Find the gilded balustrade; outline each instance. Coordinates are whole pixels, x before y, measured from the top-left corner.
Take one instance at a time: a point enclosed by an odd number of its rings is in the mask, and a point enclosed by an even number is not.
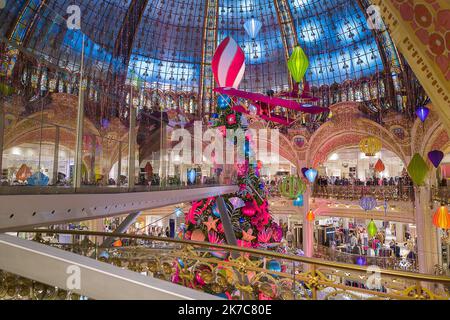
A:
[[[19,235],[24,236],[31,236],[34,240],[64,249],[154,277],[213,294],[234,299],[285,299],[306,300],[323,299],[327,300],[338,299],[449,299],[450,278],[394,270],[376,269],[376,274],[366,267],[338,262],[277,253],[269,249],[259,250],[232,246],[136,235],[116,234],[117,239],[121,239],[122,246],[105,248],[99,245],[110,233],[97,232],[41,230],[37,233],[33,229]],[[72,235],[72,243],[66,244],[40,236],[42,234],[49,235],[68,234]]]
[[[327,198],[351,200],[357,200],[364,196],[374,196],[377,200],[398,201],[414,201],[414,191],[412,187],[406,186],[357,186],[353,185],[339,186],[323,186],[315,185],[313,192],[313,197],[322,198]]]

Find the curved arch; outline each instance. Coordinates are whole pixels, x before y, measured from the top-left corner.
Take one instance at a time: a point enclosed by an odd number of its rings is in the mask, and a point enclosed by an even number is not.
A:
[[[322,125],[312,136],[308,143],[307,162],[308,166],[315,166],[327,155],[338,148],[357,145],[362,138],[371,135],[376,137],[381,140],[384,147],[394,153],[405,163],[407,163],[407,155],[398,142],[396,137],[388,130],[377,123],[365,118],[358,108],[359,104],[355,102],[344,102],[333,105],[331,108],[333,115],[331,120]]]

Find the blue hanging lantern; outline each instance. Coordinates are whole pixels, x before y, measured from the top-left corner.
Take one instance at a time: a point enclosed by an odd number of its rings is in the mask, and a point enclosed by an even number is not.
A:
[[[189,169],[187,172],[187,177],[188,183],[192,185],[196,183],[196,175],[197,177],[196,170],[194,169]]]
[[[247,20],[244,24],[244,28],[249,36],[254,40],[258,34],[261,29],[262,25],[262,23],[258,20],[254,19],[254,17],[250,18],[252,19]]]
[[[242,216],[239,220],[239,221],[241,224],[245,222],[245,220]]]
[[[217,113],[212,113],[211,116],[212,119],[216,119],[220,117],[219,116]]]
[[[297,207],[302,207],[304,203],[304,199],[302,194],[300,194],[299,196],[298,194],[297,200],[296,198],[293,202],[293,205]]]
[[[424,106],[419,106],[416,110],[416,114],[421,121],[424,122],[427,118],[429,114],[430,109]]]
[[[305,173],[306,178],[307,178],[310,183],[314,183],[315,179],[316,180],[318,173],[318,171],[312,168],[310,169],[308,169]]]
[[[218,100],[217,98],[218,107],[220,110],[224,110],[230,107],[231,105],[231,98],[229,96],[225,95],[219,95]]]
[[[356,265],[357,264],[361,266],[365,266],[367,263],[366,258],[362,256],[359,256],[356,261]]]

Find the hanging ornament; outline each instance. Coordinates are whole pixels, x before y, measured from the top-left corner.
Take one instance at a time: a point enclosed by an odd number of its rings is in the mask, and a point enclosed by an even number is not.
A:
[[[215,217],[220,218],[220,213],[217,206],[217,203],[215,203],[212,207],[212,212]]]
[[[311,168],[305,172],[305,175],[308,180],[310,183],[314,183],[315,179],[316,180],[318,173],[318,171],[312,168]]]
[[[244,24],[244,28],[252,40],[254,40],[258,34],[262,26],[262,23],[258,20],[254,19],[254,17],[250,18],[252,19],[247,20]]]
[[[242,209],[242,214],[245,216],[251,217],[255,215],[256,214],[256,210],[254,206],[253,202],[246,202],[244,207]]]
[[[368,157],[375,156],[376,153],[380,151],[382,147],[382,143],[381,142],[378,138],[371,136],[372,137],[367,137],[361,140],[359,146],[361,151]]]
[[[287,63],[289,71],[290,71],[291,75],[296,82],[299,83],[303,78],[309,66],[309,62],[308,58],[301,47],[300,46],[296,46],[292,54]]]
[[[367,263],[366,258],[362,256],[359,256],[356,261],[356,265],[357,264],[361,266],[365,266]]]
[[[217,231],[217,222],[220,220],[216,219],[212,218],[214,217],[209,216],[207,221],[202,223],[207,227],[208,232],[212,230]]]
[[[230,107],[231,105],[231,99],[229,96],[225,95],[219,95],[219,96],[217,99],[217,103],[218,107],[220,110],[224,110]]]
[[[229,114],[226,118],[227,124],[230,125],[235,125],[237,121],[236,120],[236,115],[234,114]]]
[[[302,194],[301,194],[293,201],[293,205],[297,207],[302,207],[304,203],[304,198]]]
[[[252,105],[250,105],[248,110],[250,111],[248,112],[252,115],[256,115],[258,110],[256,106]]]
[[[443,205],[441,205],[437,210],[433,216],[433,224],[438,228],[445,229],[450,229],[450,215],[447,206]]]
[[[423,159],[420,154],[416,153],[411,160],[407,168],[408,173],[411,178],[416,185],[421,185],[423,184],[429,169],[426,163]]]
[[[376,163],[374,167],[375,171],[380,173],[384,171],[385,170],[385,166],[381,159],[379,159]]]
[[[281,266],[280,262],[276,260],[270,260],[267,265],[267,269],[271,271],[277,272],[281,272],[282,269]]]
[[[234,210],[236,210],[245,206],[245,203],[241,198],[237,197],[232,197],[234,198],[230,198],[229,201],[232,205]]]
[[[194,241],[203,242],[205,240],[205,236],[202,230],[200,229],[196,229],[192,232],[190,240]]]
[[[313,211],[311,210],[309,210],[306,216],[306,220],[310,222],[314,221],[315,219],[315,215]]]
[[[245,55],[243,51],[232,37],[226,37],[221,43],[216,50],[212,60],[212,70],[216,81],[219,87],[231,87],[237,89],[243,77],[245,70]]]
[[[367,212],[368,211],[372,210],[377,206],[377,202],[375,198],[371,196],[365,196],[360,199],[360,204],[361,208]]]
[[[433,150],[428,153],[428,157],[430,161],[431,161],[435,168],[439,168],[438,167],[444,157],[444,153],[442,151],[438,150]]]
[[[296,176],[292,175],[291,176],[285,177],[279,184],[279,189],[280,193],[282,196],[292,200],[296,199],[297,197],[305,192],[306,188],[306,186],[302,179]]]
[[[419,106],[416,110],[416,114],[421,121],[422,121],[422,124],[426,120],[428,116],[430,111],[429,108],[428,108],[424,106]]]
[[[372,219],[368,225],[367,228],[367,230],[369,237],[374,237],[377,233],[377,227],[373,219]]]

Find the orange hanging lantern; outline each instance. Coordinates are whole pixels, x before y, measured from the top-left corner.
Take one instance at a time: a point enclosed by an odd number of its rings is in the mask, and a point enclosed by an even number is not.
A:
[[[311,222],[315,220],[315,215],[313,211],[311,210],[310,209],[306,216],[306,220],[310,222]]]
[[[374,167],[375,171],[380,173],[384,171],[385,170],[385,166],[381,159],[379,159],[376,163]]]
[[[123,245],[121,239],[116,240],[113,244],[113,247],[122,247]]]
[[[433,218],[433,224],[438,228],[445,229],[449,229],[450,227],[450,215],[447,206],[443,205],[441,205],[437,210],[434,215]]]

